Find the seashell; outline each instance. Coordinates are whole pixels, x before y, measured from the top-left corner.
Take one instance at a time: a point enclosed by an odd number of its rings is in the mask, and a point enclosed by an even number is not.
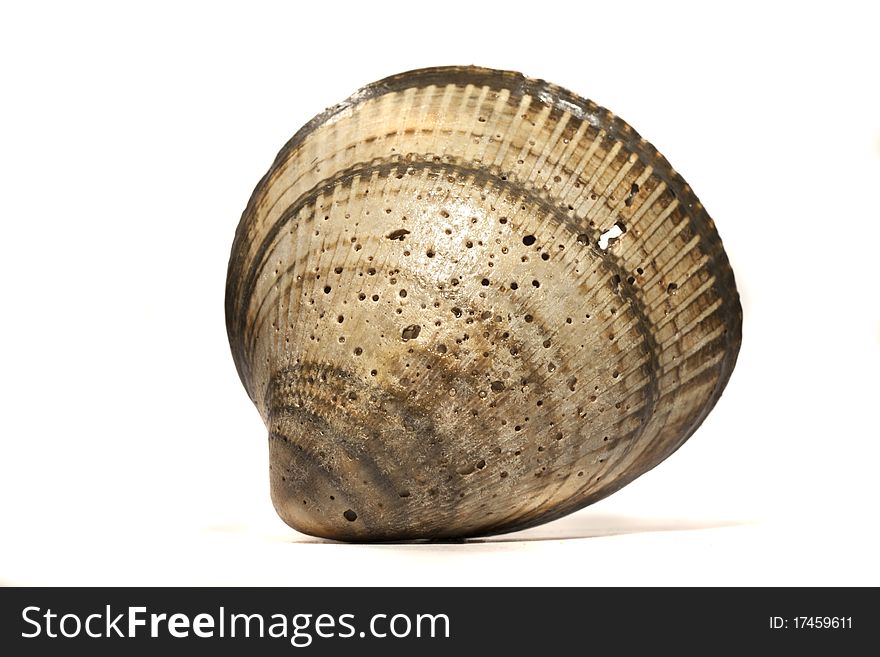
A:
[[[271,497],[282,520],[303,533],[343,540],[389,540],[473,536],[509,532],[558,518],[611,494],[664,460],[696,430],[721,395],[734,367],[741,340],[741,309],[732,271],[713,223],[687,184],[649,143],[612,113],[560,87],[511,72],[471,67],[448,67],[410,71],[372,84],[311,120],[286,144],[255,190],[237,228],[228,269],[226,315],[229,340],[240,378],[269,430]]]

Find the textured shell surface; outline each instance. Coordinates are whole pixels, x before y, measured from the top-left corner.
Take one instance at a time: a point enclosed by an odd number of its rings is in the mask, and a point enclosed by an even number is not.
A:
[[[609,495],[664,460],[696,430],[721,395],[733,369],[741,341],[741,309],[732,271],[713,223],[689,187],[654,148],[612,113],[559,87],[512,72],[470,67],[443,67],[406,72],[372,84],[314,118],[286,144],[254,192],[242,216],[232,248],[226,290],[227,331],[239,375],[269,430],[271,498],[281,518],[295,529],[317,536],[353,541],[464,537],[513,531],[557,518]]]

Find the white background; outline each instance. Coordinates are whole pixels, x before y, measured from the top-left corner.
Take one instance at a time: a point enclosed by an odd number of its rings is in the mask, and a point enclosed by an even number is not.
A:
[[[877,254],[880,241],[880,17],[873,3],[737,3],[722,11],[710,3],[408,2],[169,3],[25,3],[0,9],[0,356],[0,582],[11,584],[713,584],[880,584],[878,527],[880,308]],[[512,69],[556,82],[615,111],[658,147],[689,182],[716,221],[737,277],[745,315],[740,359],[725,395],[695,437],[665,463],[612,497],[564,519],[523,533],[461,544],[345,545],[304,537],[277,520],[269,499],[266,433],[235,372],[226,339],[223,306],[226,266],[235,226],[254,186],[285,141],[309,118],[371,80],[412,68],[452,63]]]

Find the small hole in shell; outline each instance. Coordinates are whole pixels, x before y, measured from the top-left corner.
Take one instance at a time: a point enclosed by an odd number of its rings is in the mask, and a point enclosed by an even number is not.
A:
[[[421,330],[421,326],[413,324],[406,327],[402,330],[401,335],[403,341],[407,341],[415,339],[419,336]]]
[[[607,250],[613,241],[619,238],[626,232],[626,227],[622,221],[617,221],[612,227],[600,234],[600,235],[597,245],[602,250]]]

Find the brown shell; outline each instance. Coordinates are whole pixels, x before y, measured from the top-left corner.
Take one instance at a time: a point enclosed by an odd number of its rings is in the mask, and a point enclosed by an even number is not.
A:
[[[734,367],[741,340],[741,310],[734,279],[714,224],[688,186],[655,149],[612,113],[559,87],[512,72],[470,67],[445,67],[407,72],[370,85],[310,121],[288,142],[254,192],[238,226],[229,266],[226,298],[227,332],[240,377],[269,429],[271,496],[281,518],[301,532],[347,541],[475,536],[521,529],[562,516],[609,495],[664,460],[694,432],[717,401]]]

